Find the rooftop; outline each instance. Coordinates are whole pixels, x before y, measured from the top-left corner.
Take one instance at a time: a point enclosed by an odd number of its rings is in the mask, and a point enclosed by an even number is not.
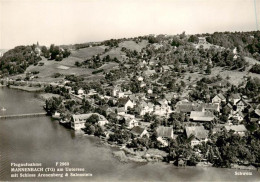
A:
[[[235,94],[231,94],[230,98],[233,99],[240,99],[241,98],[239,94],[237,93]]]
[[[196,111],[191,111],[190,118],[191,119],[195,121],[212,121],[214,118],[214,116],[212,112],[208,112]]]
[[[243,132],[247,131],[247,130],[244,125],[232,125],[230,126],[225,126],[225,129],[229,131],[230,130],[234,130],[236,132]]]
[[[136,126],[132,128],[131,133],[135,134],[136,135],[141,135],[145,129],[146,128],[143,128],[139,126]]]
[[[187,136],[187,137],[191,137],[189,136],[193,135],[198,139],[203,139],[207,138],[208,134],[208,131],[206,130],[205,129],[203,126],[194,126],[190,127],[187,127],[185,128]]]
[[[158,135],[158,136],[170,138],[172,137],[173,129],[174,128],[170,127],[159,126],[156,130],[156,131]]]
[[[89,114],[84,114],[72,115],[72,117],[75,123],[79,123],[84,122],[91,116],[93,115],[97,115],[99,118],[99,120],[106,120],[106,118],[104,116],[97,113],[87,113]]]
[[[220,93],[215,96],[219,97],[221,100],[225,100],[225,98],[223,94],[221,93]]]

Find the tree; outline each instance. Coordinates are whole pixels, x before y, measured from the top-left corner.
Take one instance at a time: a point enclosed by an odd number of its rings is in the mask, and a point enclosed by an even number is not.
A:
[[[199,41],[198,37],[195,35],[191,35],[188,40],[189,42],[198,43]]]
[[[64,49],[63,56],[64,58],[68,57],[71,53],[68,49]]]
[[[50,48],[49,52],[50,51],[51,56],[51,60],[55,59],[57,55],[58,56],[60,54],[60,50],[58,46],[56,46],[53,44],[51,44]]]
[[[212,66],[208,65],[206,71],[205,69],[206,74],[210,75],[211,73],[211,67]]]
[[[176,37],[173,37],[171,45],[174,46],[179,47],[179,46],[184,44],[184,42]]]
[[[42,46],[41,50],[42,54],[45,58],[49,58],[50,54],[50,53],[46,46]]]
[[[95,131],[95,126],[91,125],[91,124],[86,122],[85,125],[85,132],[90,135],[93,135],[94,134],[96,130]]]
[[[93,114],[85,121],[92,124],[96,124],[99,120],[99,116],[95,114]]]
[[[249,69],[250,72],[260,74],[260,64],[255,64],[255,66],[254,64],[250,70]]]
[[[95,125],[95,130],[94,135],[97,136],[104,136],[104,132],[102,128],[98,125]]]
[[[80,67],[81,65],[77,60],[75,63],[75,66]]]

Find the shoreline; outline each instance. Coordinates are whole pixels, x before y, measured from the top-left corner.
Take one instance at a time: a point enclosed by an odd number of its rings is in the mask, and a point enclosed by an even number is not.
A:
[[[84,133],[83,135],[87,137],[95,137],[99,139],[100,140],[99,143],[103,146],[116,150],[111,152],[113,156],[114,157],[119,161],[123,163],[131,163],[131,162],[143,164],[154,163],[160,163],[166,165],[170,165],[173,167],[177,169],[194,168],[201,168],[205,169],[207,168],[226,169],[233,170],[252,171],[259,171],[259,169],[251,165],[249,166],[245,166],[234,164],[230,168],[222,167],[216,167],[212,165],[199,165],[199,163],[195,166],[184,166],[186,167],[181,166],[177,166],[171,163],[163,161],[164,160],[149,160],[149,158],[144,158],[143,159],[144,155],[140,155],[136,152],[132,151],[133,150],[125,147],[121,147],[115,144],[111,143],[110,143],[104,139],[102,139],[99,137],[93,135],[89,135]],[[148,149],[147,151],[142,151],[140,152],[147,153]]]
[[[30,92],[40,92],[44,91],[44,88],[40,87],[36,87],[22,86],[16,86],[10,85],[9,88],[20,90]]]
[[[149,157],[145,157],[146,152],[151,149],[149,149],[145,151],[133,151],[133,149],[132,148],[122,147],[115,144],[107,141],[107,140],[93,135],[89,135],[87,134],[83,131],[82,135],[86,136],[90,137],[90,136],[98,138],[100,140],[99,143],[106,147],[117,149],[116,151],[111,152],[113,156],[114,157],[119,161],[125,163],[131,162],[140,163],[156,163],[171,164],[173,167],[178,168],[196,168],[200,167],[205,168],[211,167],[214,168],[218,168],[211,165],[206,165],[190,166],[180,167],[167,162],[163,161],[163,157],[161,155],[160,157],[156,156],[156,159],[150,159]],[[33,92],[37,93],[37,98],[38,98],[43,102],[50,97],[55,96],[59,96],[58,94],[44,93],[46,92],[41,93],[42,90],[43,92],[43,88],[30,87],[26,86],[12,86],[8,87],[5,85],[0,85],[0,87],[5,87],[18,90],[25,91],[33,93]],[[235,164],[232,165],[237,167],[225,168],[224,166],[224,169],[228,169],[247,170],[245,171],[250,170],[259,171],[259,169],[251,165],[252,166],[243,166]],[[139,153],[143,153],[142,155]],[[63,124],[58,123],[61,125]]]

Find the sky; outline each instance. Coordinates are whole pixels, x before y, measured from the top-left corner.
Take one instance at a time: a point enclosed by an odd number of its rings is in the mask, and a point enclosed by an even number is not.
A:
[[[181,33],[185,30],[186,34],[205,33],[210,33],[224,31],[251,31],[256,30],[256,22],[254,4],[254,0],[0,0],[0,49],[9,49],[19,45],[27,45],[39,42],[39,44],[48,46],[52,43],[59,45],[64,44],[71,44],[107,40],[113,38],[125,38],[151,34],[167,34],[172,35]],[[260,27],[260,0],[255,0],[259,27]]]

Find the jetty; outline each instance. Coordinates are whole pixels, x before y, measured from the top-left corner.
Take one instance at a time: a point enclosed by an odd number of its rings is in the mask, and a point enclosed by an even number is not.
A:
[[[45,112],[41,112],[43,113],[35,113],[21,114],[8,115],[4,115],[0,116],[0,119],[6,119],[19,118],[34,117],[46,116],[48,114]]]

